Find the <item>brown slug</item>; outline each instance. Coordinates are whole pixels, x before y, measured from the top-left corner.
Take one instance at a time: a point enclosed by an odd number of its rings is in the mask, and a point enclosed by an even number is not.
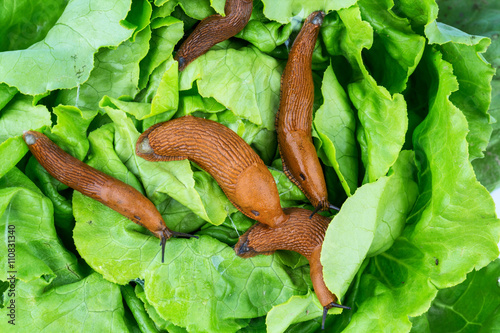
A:
[[[233,205],[245,215],[264,224],[274,227],[284,222],[287,218],[281,207],[278,190],[273,177],[262,160],[245,141],[232,130],[217,122],[192,116],[186,116],[154,125],[144,132],[139,138],[136,145],[136,155],[151,161],[170,161],[188,159],[193,162],[212,175]]]
[[[249,20],[252,12],[253,4],[253,0],[227,0],[225,4],[225,17],[217,14],[208,17],[204,19],[198,24],[194,30],[182,44],[179,49],[175,57],[179,65],[179,71],[183,71],[191,62],[208,51],[213,46],[235,35],[245,27]]]
[[[279,149],[283,165],[283,169],[288,178],[300,188],[315,208],[311,216],[320,210],[334,209],[338,210],[338,208],[329,203],[325,179],[312,139],[312,118],[314,95],[314,87],[311,68],[312,56],[319,30],[325,14],[321,11],[316,11],[309,15],[295,40],[291,49],[287,63],[281,78],[280,103],[276,118],[276,127]]]
[[[149,230],[161,240],[162,252],[162,262],[164,262],[165,242],[172,237],[198,237],[187,234],[172,231],[166,226],[162,217],[153,203],[133,187],[86,164],[67,153],[43,134],[35,131],[27,131],[23,133],[23,138],[31,152],[38,161],[55,179],[81,193],[100,202]]]
[[[328,309],[335,307],[350,309],[349,307],[337,304],[337,297],[331,293],[325,284],[323,277],[323,267],[320,260],[322,245],[326,231],[331,220],[316,213],[311,219],[309,210],[298,208],[285,208],[284,211],[289,217],[285,223],[275,228],[271,228],[262,224],[256,224],[249,229],[245,234],[241,236],[235,247],[235,251],[238,256],[245,258],[252,257],[260,254],[264,254],[268,255],[277,250],[289,250],[297,252],[301,254],[308,259],[310,266],[310,275],[313,285],[314,290],[323,308],[323,328]]]

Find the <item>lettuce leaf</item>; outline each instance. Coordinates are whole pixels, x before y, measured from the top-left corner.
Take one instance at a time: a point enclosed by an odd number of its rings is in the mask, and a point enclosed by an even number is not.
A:
[[[469,273],[466,280],[457,286],[439,291],[428,312],[420,317],[411,318],[413,325],[411,332],[431,332],[447,330],[459,331],[463,331],[467,330],[481,332],[494,331],[499,328],[500,318],[500,294],[498,286],[498,279],[500,275],[500,260],[497,259],[480,270]]]
[[[47,33],[54,25],[66,6],[67,0],[38,1],[20,0],[22,1],[8,2],[4,3],[0,15],[0,36],[6,36],[0,40],[0,51],[8,51],[24,49],[44,38]]]
[[[316,10],[322,10],[326,12],[334,10],[336,11],[343,8],[347,8],[355,4],[357,0],[346,0],[331,2],[317,0],[303,1],[291,1],[279,0],[275,1],[267,0],[261,0],[264,4],[264,15],[270,19],[284,24],[288,23],[295,17],[299,20],[303,20],[312,12]]]
[[[0,52],[0,80],[26,94],[42,94],[50,90],[72,88],[81,84],[87,80],[93,67],[93,56],[99,48],[107,46],[116,46],[131,36],[133,31],[126,29],[119,24],[125,18],[130,7],[130,1],[117,3],[109,0],[71,0],[66,7],[54,26],[50,29],[44,39],[31,45],[28,49],[4,52]]]
[[[236,115],[248,120],[269,130],[274,129],[275,114],[279,104],[280,78],[282,69],[279,63],[273,58],[264,54],[254,47],[238,49],[240,50],[231,49],[211,50],[193,62],[180,76],[180,90],[187,90],[191,88],[194,81],[196,81],[200,95],[204,97],[212,97],[232,111]]]
[[[97,110],[99,102],[103,96],[108,95],[113,97],[128,96],[132,99],[139,91],[139,76],[140,68],[139,63],[146,55],[148,51],[148,44],[151,37],[151,31],[148,25],[147,27],[136,35],[134,40],[130,39],[115,48],[101,49],[95,56],[95,65],[87,81],[73,89],[61,91],[58,97],[58,102],[62,104],[73,105],[86,110]]]
[[[41,332],[48,332],[74,330],[99,331],[114,331],[127,332],[135,330],[126,316],[119,287],[119,286],[103,279],[99,274],[94,273],[78,281],[55,287],[38,295],[33,293],[28,284],[20,282],[15,285],[18,291],[16,303],[17,310],[15,324],[21,326],[27,330]],[[10,329],[10,325],[4,319],[0,325],[5,330]]]
[[[235,209],[212,177],[190,161],[151,163],[135,156],[135,143],[140,133],[157,123],[189,114],[214,120],[234,131],[260,155],[275,180],[283,207],[312,207],[302,192],[283,174],[274,125],[279,100],[280,78],[291,46],[305,17],[313,10],[325,10],[326,14],[313,55],[314,101],[313,137],[324,171],[330,199],[342,208],[339,212],[321,212],[332,219],[323,244],[321,261],[326,284],[352,311],[329,310],[325,331],[344,332],[387,331],[394,332],[455,330],[488,331],[499,329],[497,293],[498,261],[486,265],[497,257],[500,228],[491,197],[475,176],[490,190],[500,185],[499,160],[500,106],[498,76],[492,76],[500,58],[496,2],[439,0],[441,11],[434,0],[314,1],[255,1],[250,22],[236,37],[218,44],[179,74],[174,56],[181,42],[200,20],[215,13],[224,14],[225,0],[136,0],[120,3],[86,0],[19,2],[4,5],[0,19],[0,121],[0,225],[6,234],[0,248],[6,254],[12,247],[11,230],[16,229],[16,278],[0,282],[0,314],[8,320],[9,304],[16,302],[16,324],[34,331],[72,330],[76,331],[263,332],[320,332],[323,310],[312,288],[307,259],[289,250],[242,260],[231,247],[254,222]],[[127,183],[151,199],[171,230],[197,234],[200,239],[170,239],[162,263],[159,242],[147,229],[56,181],[31,155],[20,134],[27,129],[40,130],[77,159]],[[13,330],[6,319],[0,323],[0,331]],[[12,263],[4,260],[2,266],[6,273]],[[14,280],[17,294],[8,296]]]
[[[366,170],[363,182],[372,182],[385,175],[396,160],[404,142],[408,123],[405,100],[401,94],[392,94],[384,87],[379,85],[369,73],[362,59],[362,49],[370,48],[373,42],[373,29],[367,22],[362,21],[359,7],[355,6],[338,12],[345,31],[340,42],[342,53],[352,64],[356,82],[349,84],[348,91],[351,101],[358,111],[359,125],[357,129],[358,142],[361,146],[361,157]]]
[[[491,97],[491,87],[490,82],[495,72],[491,65],[487,63],[480,54],[485,52],[490,42],[489,38],[470,35],[457,29],[438,22],[432,22],[426,26],[426,34],[431,44],[440,44],[443,55],[443,59],[453,63],[453,72],[457,77],[459,89],[451,95],[450,99],[467,117],[469,128],[467,139],[469,143],[470,160],[484,156],[482,152],[486,149],[492,130],[488,110]]]
[[[313,122],[315,131],[319,137],[321,144],[318,154],[325,164],[333,167],[341,183],[343,188],[348,196],[352,195],[358,184],[358,152],[355,137],[355,132],[356,122],[355,115],[350,105],[347,95],[338,81],[331,65],[330,65],[324,73],[322,88],[324,103],[315,113]]]

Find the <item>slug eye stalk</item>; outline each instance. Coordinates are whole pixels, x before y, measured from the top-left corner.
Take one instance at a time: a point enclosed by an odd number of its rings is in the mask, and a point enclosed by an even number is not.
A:
[[[199,237],[195,235],[173,231],[166,229],[162,232],[160,239],[160,245],[162,248],[162,261],[160,262],[164,263],[164,255],[165,251],[166,241],[172,237],[179,238],[194,238],[199,239]]]
[[[323,307],[323,311],[322,326],[322,330],[324,330],[324,327],[327,314],[329,309],[334,307],[339,308],[350,310],[351,310],[351,308],[347,306],[341,305],[333,302]]]
[[[319,211],[324,209],[324,207],[328,207],[328,209],[331,209],[339,211],[341,209],[336,206],[329,203],[328,202],[325,204],[322,202],[320,202],[315,208],[312,213],[309,217],[309,219],[313,219],[311,218]]]

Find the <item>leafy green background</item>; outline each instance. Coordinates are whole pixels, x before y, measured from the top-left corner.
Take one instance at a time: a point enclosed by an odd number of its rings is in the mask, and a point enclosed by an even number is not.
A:
[[[172,56],[200,19],[224,11],[224,0],[134,0],[127,2],[84,0],[17,1],[3,5],[0,15],[0,225],[5,232],[0,253],[7,254],[15,235],[15,280],[8,280],[9,261],[1,261],[0,331],[199,332],[319,332],[323,310],[312,288],[307,260],[296,253],[282,251],[249,259],[238,258],[232,247],[253,222],[233,207],[213,178],[188,161],[152,163],[134,155],[136,138],[153,124],[189,114],[217,121],[239,134],[262,158],[277,183],[282,206],[312,208],[301,191],[283,174],[273,121],[279,104],[280,79],[292,43],[305,17],[314,10],[327,11],[313,55],[314,102],[313,139],[324,168],[331,202],[343,208],[332,216],[322,251],[325,283],[352,311],[330,310],[326,320],[326,332],[390,331],[395,332],[488,332],[500,329],[499,253],[500,224],[489,192],[500,186],[500,122],[500,85],[495,70],[500,65],[499,6],[496,2],[439,0],[414,1],[366,0],[353,1],[255,0],[250,22],[236,37],[218,44],[180,73]],[[163,264],[158,240],[149,231],[94,200],[75,192],[51,177],[30,154],[20,135],[27,129],[41,130],[72,156],[135,187],[155,204],[171,230],[198,234],[199,238],[168,240]],[[16,302],[16,327],[8,323],[9,305]]]

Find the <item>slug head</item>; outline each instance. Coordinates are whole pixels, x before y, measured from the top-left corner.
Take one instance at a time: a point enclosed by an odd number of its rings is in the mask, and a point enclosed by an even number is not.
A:
[[[272,227],[276,226],[282,223],[286,220],[286,216],[282,210],[279,198],[279,194],[274,179],[267,168],[263,163],[256,163],[246,168],[238,177],[234,193],[234,197],[231,201],[236,204],[239,209],[247,216],[257,221]]]
[[[304,138],[304,133],[297,131],[284,134],[285,138],[280,140],[280,149],[282,156],[285,171],[291,180],[302,190],[314,207],[319,207],[319,210],[325,210],[329,208],[326,184],[323,171],[321,166],[314,146],[312,141]]]
[[[238,243],[234,246],[235,253],[239,256],[243,258],[248,258],[253,257],[259,255],[269,255],[275,252],[274,250],[264,251],[256,249],[252,246],[252,242],[249,238],[252,234],[252,230],[259,229],[270,229],[266,226],[258,223],[251,227],[244,235],[240,236]]]

